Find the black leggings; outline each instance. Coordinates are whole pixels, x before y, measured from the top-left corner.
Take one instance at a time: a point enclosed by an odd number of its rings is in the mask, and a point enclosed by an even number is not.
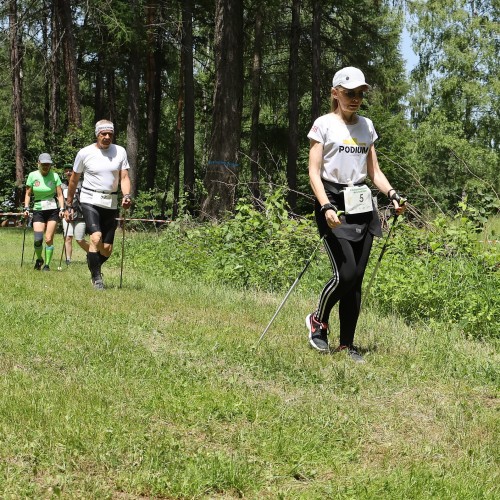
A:
[[[373,241],[373,236],[368,230],[363,239],[356,242],[338,238],[330,234],[325,239],[325,247],[330,259],[333,271],[333,276],[326,284],[320,295],[316,316],[319,321],[328,323],[331,310],[337,302],[339,302],[340,344],[349,346],[353,344],[354,336],[361,305],[361,293],[362,283]]]

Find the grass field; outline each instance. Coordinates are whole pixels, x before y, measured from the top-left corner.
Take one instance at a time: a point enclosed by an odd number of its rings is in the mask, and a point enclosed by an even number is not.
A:
[[[94,292],[81,251],[75,247],[76,262],[58,273],[62,236],[58,234],[51,273],[34,272],[32,264],[32,232],[26,234],[25,265],[21,268],[22,229],[1,229],[0,234],[1,297],[0,340],[0,498],[129,499],[213,498],[284,499],[490,499],[499,498],[499,353],[497,344],[467,340],[453,326],[427,325],[409,327],[395,317],[381,317],[367,307],[359,321],[357,343],[367,350],[365,365],[357,365],[344,355],[319,355],[308,348],[304,318],[314,307],[319,290],[296,290],[256,351],[253,347],[283,297],[179,281],[169,281],[130,270],[125,259],[123,289],[119,289],[121,234],[117,233],[117,251],[104,268],[107,291]]]

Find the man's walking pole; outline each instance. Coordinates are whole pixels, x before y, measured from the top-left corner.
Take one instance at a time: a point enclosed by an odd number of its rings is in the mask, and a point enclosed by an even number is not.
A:
[[[122,213],[123,217],[122,222],[122,240],[121,259],[120,280],[119,288],[121,289],[122,287],[123,267],[124,261],[124,247],[125,241],[126,221],[126,213],[125,209]]]
[[[320,240],[317,244],[309,258],[306,262],[305,266],[292,285],[274,314],[269,323],[261,335],[255,347],[256,349],[264,337],[286,301],[297,284],[306,271],[316,252],[320,245],[323,241],[326,235],[323,235]]]

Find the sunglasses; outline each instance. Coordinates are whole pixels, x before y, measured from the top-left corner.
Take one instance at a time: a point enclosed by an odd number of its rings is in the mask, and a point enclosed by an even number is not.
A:
[[[365,91],[357,91],[357,92],[353,90],[343,90],[342,88],[342,93],[348,97],[350,99],[356,98],[361,99],[362,99],[365,97],[366,93]]]

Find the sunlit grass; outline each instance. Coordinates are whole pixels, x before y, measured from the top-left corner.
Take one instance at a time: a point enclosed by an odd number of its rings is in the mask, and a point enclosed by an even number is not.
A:
[[[499,443],[498,400],[499,360],[497,344],[465,340],[456,329],[433,324],[410,327],[395,317],[382,317],[367,307],[360,318],[357,341],[368,350],[366,365],[356,365],[346,356],[321,356],[308,349],[303,317],[314,307],[319,291],[298,287],[257,349],[254,345],[283,297],[206,285],[191,281],[174,281],[136,272],[125,264],[123,286],[120,290],[120,248],[105,267],[106,292],[92,291],[83,257],[75,247],[75,263],[59,272],[34,272],[31,265],[32,235],[28,233],[24,267],[19,268],[23,232],[11,229],[0,231],[3,307],[0,316],[0,490],[3,498],[174,498],[498,498]],[[57,257],[61,238],[56,239]]]

